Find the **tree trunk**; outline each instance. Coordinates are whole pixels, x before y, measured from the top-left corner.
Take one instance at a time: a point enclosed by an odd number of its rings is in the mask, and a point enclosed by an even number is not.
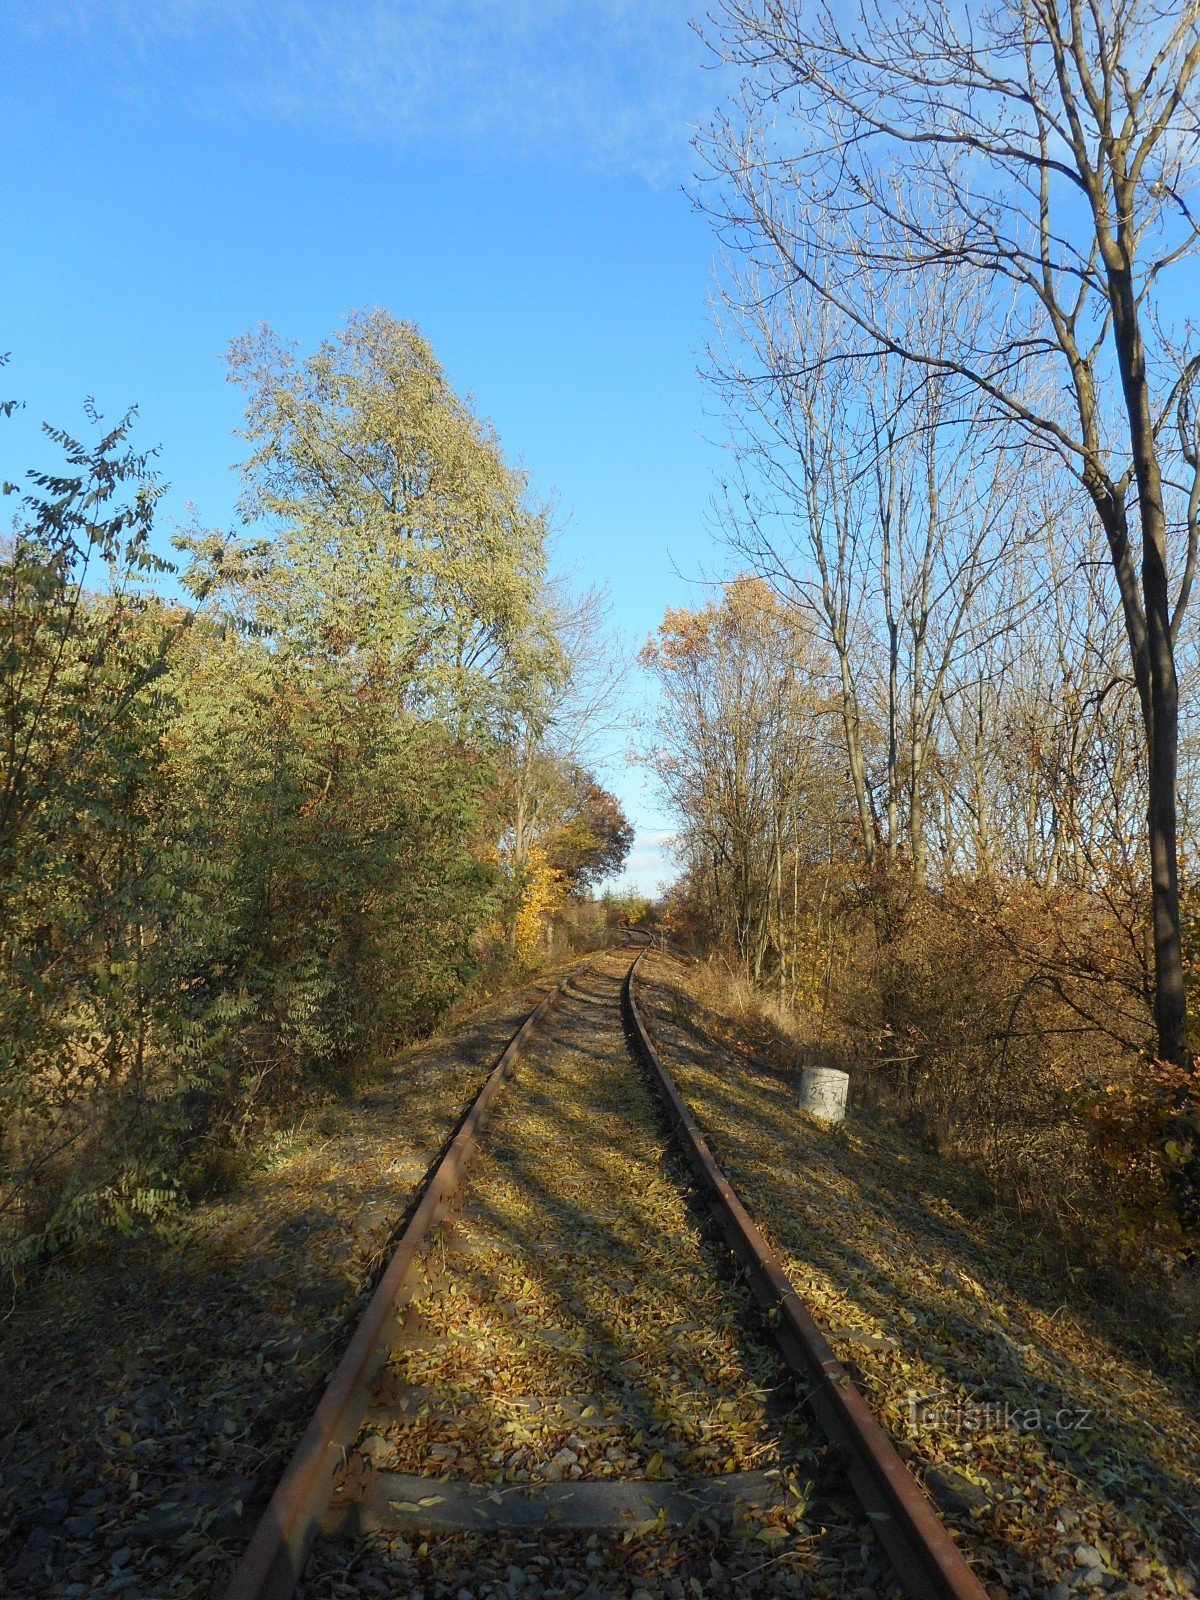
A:
[[[1185,1039],[1186,999],[1183,969],[1176,840],[1177,832],[1176,799],[1178,745],[1177,692],[1172,661],[1165,682],[1156,670],[1153,680],[1153,725],[1151,733],[1148,818],[1153,898],[1156,985],[1155,1014],[1159,1059],[1183,1065],[1189,1060]],[[1156,629],[1151,626],[1152,654]]]
[[[1172,640],[1166,557],[1167,521],[1143,345],[1132,278],[1127,269],[1110,272],[1114,335],[1131,438],[1142,538],[1142,587],[1147,639],[1146,659],[1148,684],[1141,686],[1148,747],[1148,832],[1151,868],[1156,984],[1154,1009],[1159,1059],[1181,1065],[1187,1064],[1185,987],[1183,969],[1177,852],[1178,688]]]
[[[909,786],[909,843],[913,884],[917,891],[924,890],[926,877],[926,849],[924,799],[922,784],[926,755],[926,744],[922,737],[914,736],[910,755],[911,767]]]

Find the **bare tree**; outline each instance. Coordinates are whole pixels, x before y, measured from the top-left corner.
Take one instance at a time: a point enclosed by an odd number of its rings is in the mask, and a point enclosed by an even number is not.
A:
[[[727,402],[736,467],[726,491],[727,525],[739,553],[791,603],[803,608],[833,648],[839,675],[843,732],[866,866],[893,861],[905,848],[916,884],[923,885],[926,865],[925,795],[939,744],[942,709],[959,661],[990,631],[1005,627],[1005,606],[994,606],[1002,573],[1035,533],[1041,516],[1029,463],[1006,445],[980,396],[962,397],[940,372],[924,373],[914,385],[909,363],[870,344],[832,304],[815,297],[775,258],[740,269],[732,261],[722,283],[723,346],[713,354],[713,375]],[[974,316],[971,307],[955,300],[955,282],[944,273],[931,278],[919,299],[900,296],[881,278],[877,296],[896,307],[888,321],[905,326],[914,345],[936,352],[956,343]]]
[[[1124,889],[1144,861],[1144,837],[1131,834],[1130,819],[1144,812],[1145,766],[1118,606],[1100,568],[1101,549],[1082,563],[1077,556],[1086,533],[1049,516],[1024,561],[1004,571],[1002,592],[985,595],[983,605],[1007,612],[1009,627],[992,632],[959,662],[945,693],[945,726],[949,735],[941,771],[940,847],[951,870],[959,876],[1071,885],[1094,894],[1109,895],[1117,878]],[[1121,921],[1144,922],[1145,898],[1139,894],[1135,906],[1122,905]]]
[[[997,0],[983,9],[941,0],[860,0],[854,5],[805,4],[802,0],[720,0],[714,22],[715,47],[744,73],[740,104],[715,127],[707,149],[725,185],[721,216],[736,244],[769,257],[846,318],[871,344],[986,397],[997,419],[1010,421],[1069,467],[1102,526],[1118,588],[1145,736],[1159,1056],[1176,1063],[1187,1060],[1176,839],[1179,704],[1175,649],[1194,574],[1200,525],[1200,444],[1195,389],[1199,368],[1192,328],[1180,311],[1200,235],[1187,192],[1197,146],[1200,0]],[[965,292],[987,283],[989,314],[955,350],[914,349],[872,298],[880,272],[918,282],[932,269],[962,272]],[[813,375],[802,355],[793,378]]]

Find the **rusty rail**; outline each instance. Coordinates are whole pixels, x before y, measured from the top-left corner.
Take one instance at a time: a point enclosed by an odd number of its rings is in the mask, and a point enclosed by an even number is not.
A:
[[[747,1269],[749,1282],[786,1360],[820,1425],[839,1453],[860,1502],[912,1600],[988,1600],[987,1592],[966,1562],[917,1481],[895,1449],[784,1272],[778,1256],[771,1250],[714,1158],[698,1126],[657,1053],[636,1007],[634,976],[646,952],[642,951],[630,966],[621,993],[626,1020],[638,1051],[657,1081],[673,1125],[699,1181],[715,1203],[713,1210],[731,1248]]]
[[[403,1295],[418,1252],[432,1226],[445,1211],[476,1136],[523,1043],[582,968],[578,966],[540,1001],[506,1046],[435,1168],[356,1330],[288,1464],[228,1586],[223,1600],[287,1600],[298,1580],[332,1494],[335,1471],[356,1436],[397,1330],[393,1311]]]

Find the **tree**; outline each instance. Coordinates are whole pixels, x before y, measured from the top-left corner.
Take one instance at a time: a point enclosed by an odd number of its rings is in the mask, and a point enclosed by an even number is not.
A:
[[[670,610],[641,660],[658,682],[660,710],[649,759],[679,824],[679,847],[686,869],[705,897],[715,937],[735,950],[745,972],[755,983],[774,979],[785,993],[796,984],[796,933],[805,896],[812,890],[836,840],[841,794],[829,736],[831,703],[824,681],[829,668],[800,611],[782,604],[762,580],[742,577],[727,585],[720,602],[696,611]]]
[[[949,687],[960,660],[1006,623],[1005,610],[979,604],[993,601],[1040,517],[1032,474],[981,413],[981,404],[965,405],[938,372],[914,386],[904,361],[870,347],[832,306],[816,301],[772,264],[751,263],[747,270],[730,269],[723,286],[724,345],[714,356],[712,375],[727,402],[737,474],[726,490],[727,525],[736,548],[787,602],[803,609],[828,641],[837,663],[841,724],[858,816],[860,844],[867,870],[894,865],[903,851],[917,888],[924,885],[926,860],[925,804]],[[888,285],[879,285],[915,347],[935,352],[953,344],[974,313],[954,300],[953,287],[943,273],[906,305]],[[812,383],[792,381],[792,370],[807,362],[822,370]]]
[[[176,542],[193,557],[184,581],[198,603],[194,611],[154,595],[153,518],[160,491],[148,457],[129,446],[128,419],[90,443],[47,429],[67,464],[30,477],[0,559],[0,1020],[0,1261],[20,1262],[102,1218],[122,1222],[220,1174],[224,1154],[300,1104],[333,1091],[398,1043],[430,1028],[476,969],[504,900],[495,847],[505,825],[499,776],[511,727],[563,672],[545,600],[544,517],[486,426],[455,396],[417,330],[375,312],[302,363],[266,332],[237,346],[233,366],[248,390],[247,538],[193,531]],[[577,881],[620,852],[620,830],[592,782],[572,770],[565,779],[564,869]]]
[[[1001,0],[980,13],[942,0],[860,0],[853,8],[803,4],[800,0],[721,0],[714,43],[744,73],[741,99],[707,144],[726,197],[715,209],[734,242],[773,261],[791,281],[832,306],[876,349],[901,357],[911,368],[985,397],[996,420],[1022,430],[1032,448],[1054,455],[1071,473],[1103,530],[1120,601],[1146,745],[1147,827],[1153,912],[1157,1046],[1161,1059],[1180,1064],[1188,1059],[1177,858],[1178,680],[1175,656],[1200,546],[1200,360],[1183,309],[1200,233],[1187,194],[1197,137],[1200,6],[1132,0],[1062,6],[1058,0]],[[915,347],[881,312],[880,277],[914,286],[944,271],[957,275],[962,295],[983,295],[988,314],[958,346],[935,352]],[[788,381],[809,384],[842,358],[836,351],[809,363],[801,353]]]
[[[1122,922],[1146,925],[1144,893],[1130,891],[1139,872],[1144,882],[1144,838],[1130,821],[1144,811],[1145,774],[1133,686],[1126,668],[1120,614],[1103,569],[1104,553],[1096,533],[1091,559],[1079,562],[1080,531],[1049,518],[1023,562],[1004,568],[983,598],[985,612],[1005,614],[1009,626],[991,632],[958,662],[946,687],[944,747],[938,799],[939,849],[949,871],[963,878],[1071,885],[1090,894],[1112,895],[1120,883]]]
[[[43,432],[65,459],[55,470],[30,470],[26,492],[4,485],[19,506],[0,560],[0,737],[5,755],[0,783],[0,1237],[23,1210],[47,1166],[67,1155],[144,1064],[147,1039],[146,938],[158,902],[149,837],[163,730],[170,707],[162,683],[168,652],[187,624],[150,600],[143,583],[164,567],[149,547],[155,506],[161,492],[148,455],[130,445],[131,414],[109,429],[89,404],[94,443],[47,426]]]
[[[368,693],[343,669],[317,670],[204,616],[172,663],[171,682],[178,708],[161,773],[160,873],[170,886],[154,952],[159,1044],[175,1066],[179,1087],[176,1138],[205,1145],[218,1135],[240,1140],[289,1097],[351,1081],[359,1067],[432,1026],[473,969],[475,938],[496,908],[497,882],[479,847],[492,823],[493,770],[484,753],[465,749],[438,725],[398,712],[386,693]]]
[[[386,686],[403,709],[446,717],[457,734],[495,733],[553,661],[554,643],[540,630],[546,512],[531,501],[526,477],[506,464],[494,433],[451,388],[429,345],[414,326],[377,311],[352,313],[344,330],[303,361],[266,326],[233,342],[228,353],[230,376],[248,395],[243,435],[253,448],[243,470],[245,519],[264,523],[274,537],[245,544],[200,543],[209,573],[235,577],[248,615],[258,627],[313,660],[341,662],[364,682]]]
[[[581,768],[567,769],[567,801],[548,839],[546,849],[550,861],[561,874],[569,893],[580,894],[593,889],[606,879],[619,874],[623,868],[633,843],[634,831],[618,799]]]
[[[532,892],[545,910],[552,906],[543,885],[552,881],[561,894],[619,871],[632,844],[632,834],[615,798],[599,787],[591,771],[602,754],[601,739],[610,729],[629,660],[609,627],[611,605],[606,591],[594,588],[575,594],[564,579],[547,584],[539,600],[546,634],[555,644],[554,668],[544,673],[506,725],[501,758],[503,828],[499,852],[513,891],[507,923],[508,944],[518,944],[518,918],[526,929],[540,927],[540,918],[527,915],[527,900]],[[585,815],[589,804],[595,813],[590,823]]]

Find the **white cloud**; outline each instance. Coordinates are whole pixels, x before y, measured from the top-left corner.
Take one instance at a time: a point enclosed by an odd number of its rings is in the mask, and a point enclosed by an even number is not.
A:
[[[669,847],[675,835],[667,831],[639,832],[619,880],[620,884],[633,886],[644,892],[654,892],[659,884],[675,877],[678,869],[669,854]]]
[[[108,84],[122,94],[171,96],[209,114],[248,113],[286,121],[327,125],[374,140],[405,144],[424,140],[573,164],[608,173],[634,173],[654,183],[676,181],[690,170],[689,134],[716,98],[716,86],[703,68],[705,50],[688,26],[688,0],[442,0],[88,0],[45,0],[26,12],[25,34],[50,50],[79,46]]]
[[[651,831],[639,831],[636,837],[636,844],[645,849],[661,852],[675,840],[675,834],[669,830],[653,830]]]

